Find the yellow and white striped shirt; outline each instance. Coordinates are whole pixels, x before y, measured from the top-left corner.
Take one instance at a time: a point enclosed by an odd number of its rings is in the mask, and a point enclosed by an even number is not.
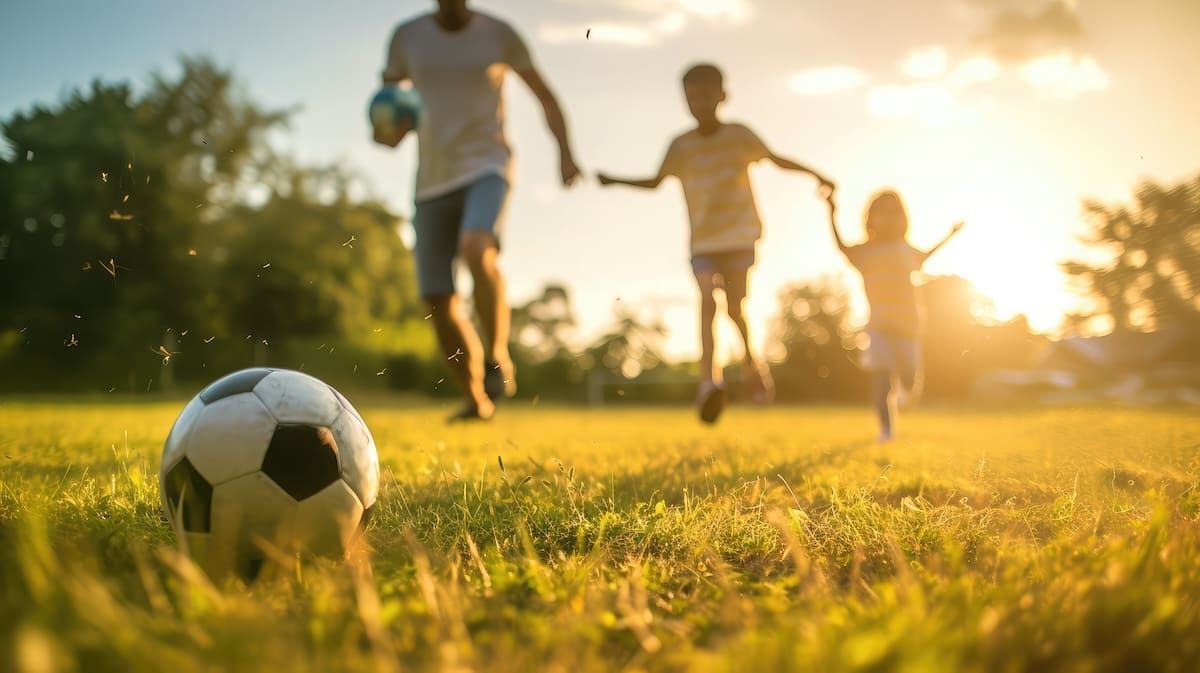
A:
[[[870,242],[850,247],[846,253],[849,260],[861,273],[870,309],[869,330],[908,336],[916,336],[922,331],[923,319],[912,280],[912,273],[920,269],[926,255],[902,240],[894,242]]]
[[[762,233],[762,226],[753,194],[748,171],[749,165],[770,155],[763,141],[743,124],[722,124],[713,134],[701,135],[695,128],[672,140],[663,162],[662,174],[676,176],[681,182],[689,214],[691,233],[691,251],[692,255],[719,252],[753,250]]]

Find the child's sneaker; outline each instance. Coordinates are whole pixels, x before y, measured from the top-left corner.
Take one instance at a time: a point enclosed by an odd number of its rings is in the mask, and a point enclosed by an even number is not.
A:
[[[701,384],[698,399],[698,409],[699,417],[704,423],[712,424],[716,422],[725,408],[727,393],[723,385],[708,381]]]
[[[746,386],[748,398],[753,404],[761,406],[768,404],[774,399],[775,388],[773,379],[768,368],[755,363],[743,365],[743,375]]]

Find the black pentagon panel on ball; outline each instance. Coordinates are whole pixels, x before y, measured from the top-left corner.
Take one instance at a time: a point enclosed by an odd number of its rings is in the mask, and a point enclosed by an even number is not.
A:
[[[177,517],[184,531],[195,533],[210,533],[212,493],[213,488],[185,457],[167,472],[165,479],[166,496],[172,515]]]
[[[337,444],[332,432],[327,427],[293,424],[280,424],[276,429],[263,459],[262,471],[298,502],[314,495],[340,478],[340,469]]]
[[[239,573],[244,581],[248,582],[252,582],[257,579],[264,565],[264,559],[248,559]]]
[[[207,405],[223,398],[242,393],[251,392],[259,382],[274,370],[269,368],[252,368],[233,373],[222,378],[211,384],[203,390],[198,395]]]

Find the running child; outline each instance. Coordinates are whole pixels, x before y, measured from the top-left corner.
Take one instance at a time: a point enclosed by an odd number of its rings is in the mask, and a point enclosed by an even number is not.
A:
[[[963,222],[955,223],[945,238],[926,252],[911,246],[907,240],[909,221],[903,201],[895,191],[885,190],[875,195],[870,201],[865,217],[866,243],[848,247],[841,238],[836,225],[836,204],[831,194],[827,196],[832,234],[839,249],[862,276],[870,311],[867,333],[870,342],[863,362],[871,377],[871,402],[877,414],[880,426],[879,441],[890,441],[894,435],[898,401],[914,401],[921,392],[923,373],[920,337],[923,327],[923,316],[911,275],[922,268],[925,261],[951,239],[963,226]]]
[[[727,98],[722,71],[713,64],[698,64],[687,69],[682,78],[684,96],[696,126],[672,140],[656,176],[644,179],[627,179],[597,174],[601,185],[619,184],[655,190],[669,175],[677,177],[682,186],[690,220],[691,264],[701,297],[700,326],[701,354],[697,403],[701,420],[713,424],[724,409],[727,393],[719,372],[715,371],[713,325],[717,309],[714,295],[718,288],[724,291],[728,316],[737,328],[744,348],[743,372],[752,401],[765,404],[774,394],[769,371],[753,355],[743,307],[747,292],[747,275],[755,261],[756,245],[761,236],[762,226],[753,193],[747,167],[765,158],[781,168],[803,172],[815,177],[824,189],[832,191],[833,183],[815,170],[772,152],[752,130],[742,123],[722,121],[717,110]]]

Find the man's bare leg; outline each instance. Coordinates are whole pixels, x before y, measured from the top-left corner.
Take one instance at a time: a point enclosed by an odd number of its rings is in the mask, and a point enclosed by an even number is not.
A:
[[[466,399],[467,407],[464,412],[473,408],[479,418],[489,419],[494,412],[494,405],[483,390],[483,358],[482,345],[473,325],[467,318],[460,298],[456,295],[444,295],[426,299],[438,339],[450,368]]]
[[[489,378],[497,383],[485,391],[494,398],[499,396],[512,397],[516,391],[516,383],[509,347],[511,313],[506,296],[504,279],[498,263],[498,245],[495,236],[489,232],[464,232],[460,245],[460,256],[468,266],[474,281],[474,304],[482,326],[485,349],[491,356],[487,359],[487,367],[496,368],[493,372],[485,371],[485,384]]]

